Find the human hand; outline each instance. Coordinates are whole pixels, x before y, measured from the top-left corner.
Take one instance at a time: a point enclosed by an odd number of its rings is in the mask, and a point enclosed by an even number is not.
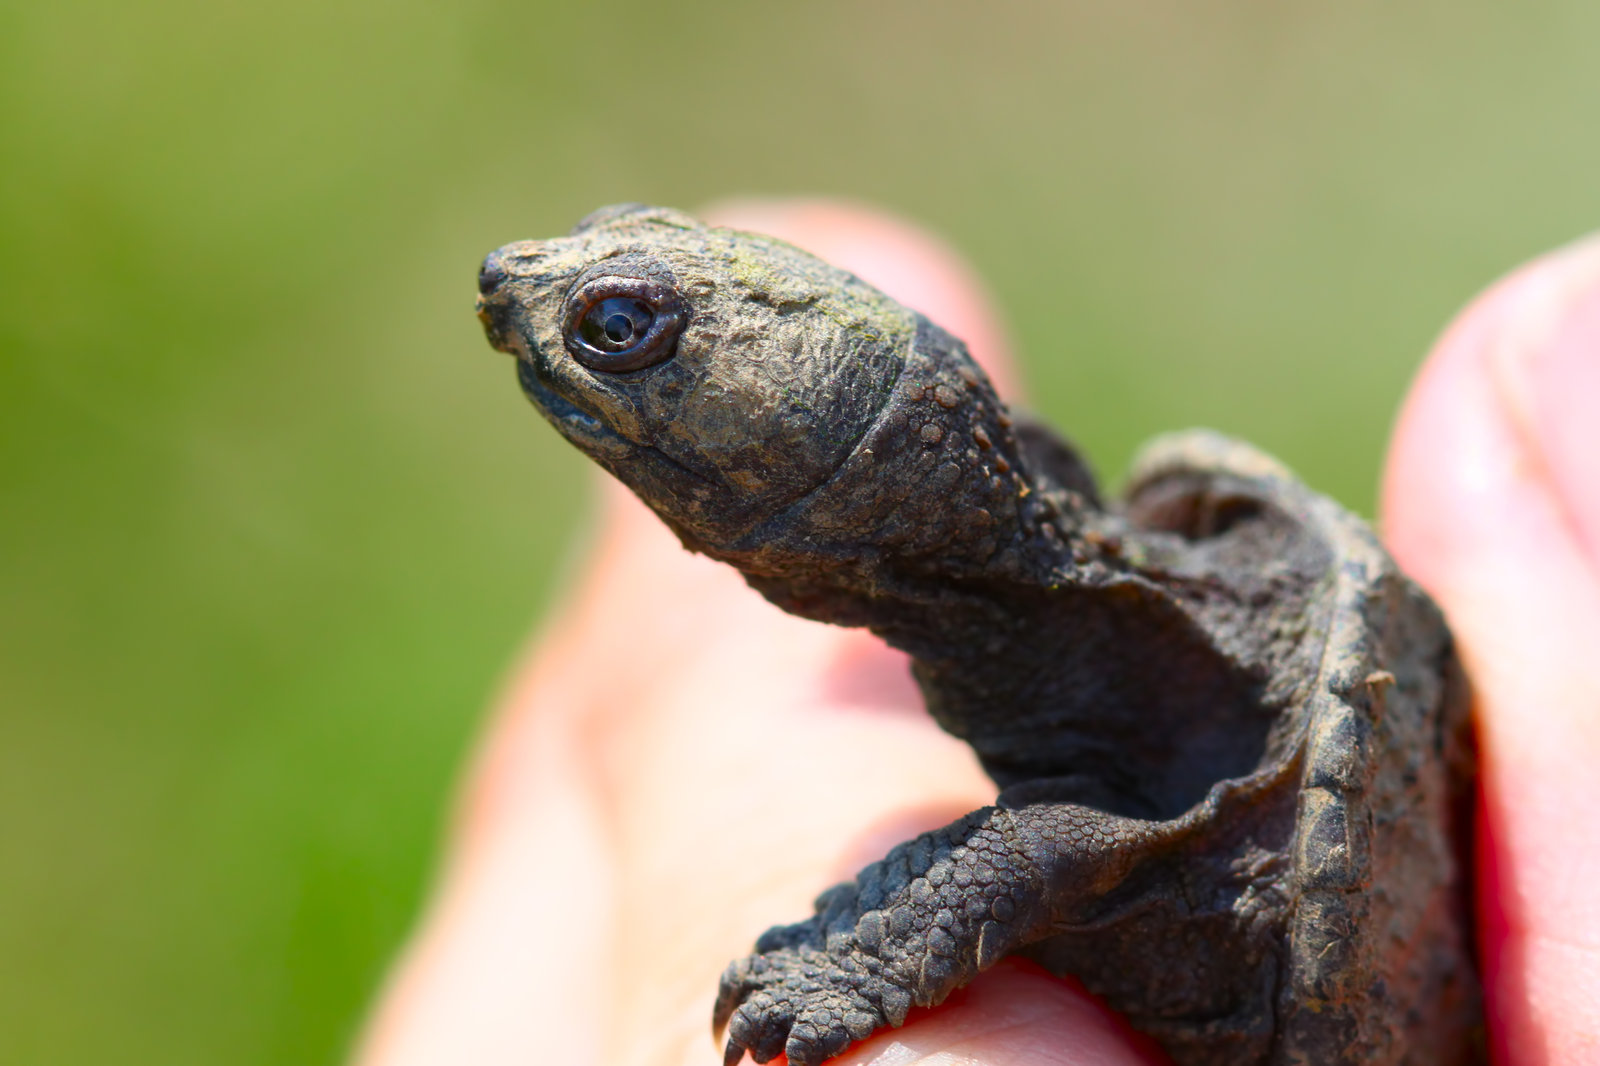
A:
[[[1479,841],[1480,947],[1494,1060],[1507,1065],[1600,1063],[1600,239],[1592,238],[1517,272],[1476,301],[1439,342],[1408,398],[1393,444],[1383,494],[1384,534],[1399,562],[1445,609],[1475,687],[1482,763]]]
[[[473,770],[442,885],[428,919],[386,994],[359,1059],[366,1066],[472,1062],[705,1063],[717,1060],[707,1033],[710,997],[722,968],[773,921],[807,914],[811,896],[905,838],[993,800],[993,789],[963,746],[938,731],[921,709],[902,657],[865,635],[786,617],[748,590],[731,569],[688,554],[631,496],[609,482],[588,568],[511,684]],[[1511,422],[1495,391],[1514,359],[1481,355],[1505,336],[1491,298],[1448,337],[1421,380],[1397,442],[1386,507],[1395,550],[1449,610],[1478,683],[1487,724],[1489,817],[1497,855],[1496,882],[1522,893],[1503,928],[1533,935],[1492,935],[1493,1012],[1517,1038],[1518,1063],[1578,1059],[1525,1057],[1539,1046],[1578,1056],[1577,1009],[1595,1001],[1595,911],[1571,872],[1600,852],[1571,850],[1582,831],[1583,752],[1600,753],[1600,734],[1580,713],[1600,706],[1595,685],[1577,672],[1576,649],[1599,646],[1600,436],[1589,430],[1587,479],[1563,436],[1569,482],[1554,480],[1555,464],[1491,466],[1505,484],[1487,487],[1471,463],[1533,454],[1483,434]],[[1004,963],[945,1006],[850,1049],[839,1066],[875,1060],[1119,1065],[1161,1060],[1089,997],[1043,973]],[[951,254],[919,233],[875,216],[829,205],[733,205],[714,215],[717,222],[777,234],[855,271],[910,305],[931,308],[1009,390],[1004,340],[976,285]],[[1577,526],[1506,521],[1515,490],[1559,509],[1570,482],[1588,490],[1586,549]],[[1580,341],[1558,375],[1588,374],[1590,403],[1600,400],[1600,274],[1590,253],[1588,364]],[[1530,649],[1512,658],[1504,629],[1514,616]],[[1541,727],[1569,733],[1547,744],[1522,736],[1536,713]],[[806,780],[806,806],[784,802],[782,782]],[[1549,615],[1571,622],[1557,643],[1540,642]],[[1523,806],[1521,782],[1538,777],[1538,814]],[[1538,927],[1555,891],[1562,921]],[[1496,729],[1512,734],[1501,741],[1522,760],[1500,757]]]

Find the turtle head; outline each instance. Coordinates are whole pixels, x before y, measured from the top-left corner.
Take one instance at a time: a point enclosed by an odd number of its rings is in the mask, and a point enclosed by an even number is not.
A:
[[[676,211],[620,206],[596,212],[563,239],[512,243],[488,255],[480,272],[479,313],[493,346],[517,357],[520,382],[528,397],[562,435],[624,481],[697,546],[726,545],[817,487],[843,462],[886,404],[914,331],[914,316],[853,277],[774,239],[703,226]]]
[[[819,554],[858,558],[889,551],[948,551],[954,541],[991,536],[1022,491],[1003,407],[958,341],[859,279],[779,240],[700,224],[676,211],[627,204],[594,213],[565,238],[509,244],[488,255],[480,272],[478,312],[493,347],[515,356],[522,390],[561,434],[633,489],[693,548],[735,563],[755,578],[813,566]]]

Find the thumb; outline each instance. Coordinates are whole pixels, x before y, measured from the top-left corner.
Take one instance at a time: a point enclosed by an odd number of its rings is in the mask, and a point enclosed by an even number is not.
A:
[[[1480,897],[1486,996],[1500,1063],[1600,1061],[1600,802],[1600,518],[1600,240],[1591,240],[1533,263],[1487,292],[1446,332],[1405,405],[1393,446],[1383,496],[1386,534],[1398,561],[1437,598],[1450,620],[1475,687],[1482,742]]]

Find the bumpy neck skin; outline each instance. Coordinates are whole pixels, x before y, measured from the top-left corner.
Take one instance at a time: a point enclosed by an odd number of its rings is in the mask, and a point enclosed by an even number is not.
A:
[[[1185,759],[1219,742],[1193,731],[1201,723],[1255,716],[1257,681],[1222,654],[1164,575],[1156,577],[1148,557],[1153,545],[1115,513],[1101,508],[1086,472],[1064,445],[1033,441],[1016,425],[959,342],[924,321],[890,403],[860,445],[826,484],[730,545],[698,547],[739,567],[753,586],[787,611],[829,622],[867,627],[910,655],[930,711],[944,729],[970,742],[997,783],[1066,779],[1083,801],[1137,816],[1172,816],[1203,796],[1218,764],[1247,773],[1260,748],[1242,729],[1215,758]],[[1189,779],[1188,766],[1208,768]]]
[[[1100,582],[1130,569],[1121,553],[1120,518],[1101,509],[1084,467],[1058,444],[1053,453],[1030,447],[986,377],[955,338],[919,316],[914,342],[887,404],[851,454],[825,482],[799,500],[727,543],[705,544],[684,535],[690,546],[738,566],[755,586],[786,609],[830,622],[898,630],[925,609],[930,633],[942,629],[955,601],[1006,602],[1027,592]]]

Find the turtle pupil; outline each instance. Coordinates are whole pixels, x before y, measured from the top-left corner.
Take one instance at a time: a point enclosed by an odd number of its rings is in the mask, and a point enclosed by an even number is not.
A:
[[[628,316],[619,313],[613,315],[606,319],[604,329],[607,337],[614,343],[620,344],[630,339],[633,333],[633,322]]]
[[[642,342],[649,333],[655,320],[655,311],[649,303],[633,297],[614,296],[599,301],[590,307],[579,322],[578,331],[584,343],[599,352],[612,353],[626,350]]]

